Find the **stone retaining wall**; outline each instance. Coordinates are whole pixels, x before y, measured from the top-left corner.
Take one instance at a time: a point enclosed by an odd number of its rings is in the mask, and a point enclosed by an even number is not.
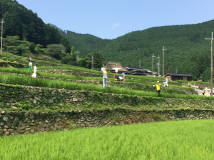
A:
[[[0,84],[0,135],[7,135],[28,133],[41,132],[53,130],[69,129],[83,127],[92,127],[113,125],[117,125],[137,123],[170,120],[193,119],[214,119],[214,110],[213,112],[214,101],[208,100],[180,99],[165,99],[162,97],[145,97],[128,95],[124,95],[108,93],[102,93],[86,91],[70,90],[27,86],[13,85]],[[68,105],[70,111],[59,112],[51,108],[51,106],[57,106],[61,106]],[[155,110],[145,111],[146,110],[141,108],[150,107],[162,108],[167,109],[162,111]],[[188,108],[208,108],[211,110],[197,109],[199,110],[183,109],[179,109],[180,106]],[[109,107],[115,106],[121,109],[105,109],[105,105]],[[98,110],[94,108],[95,103],[102,107],[102,110]],[[19,109],[22,111],[5,111],[11,107],[15,109]],[[40,112],[45,108],[50,108],[51,112]],[[82,106],[87,106],[88,111],[83,111]],[[76,104],[78,110],[73,112],[73,108]],[[172,107],[178,110],[166,110]],[[34,111],[28,112],[29,109],[34,109]],[[142,109],[136,110],[137,107]]]
[[[0,84],[0,111],[5,108],[12,107],[25,108],[25,109],[37,107],[45,107],[47,108],[53,106],[70,106],[70,110],[72,110],[72,107],[76,104],[80,105],[79,106],[87,104],[91,104],[95,103],[104,105],[109,104],[113,104],[117,106],[124,104],[135,106],[133,105],[146,105],[165,102],[163,97],[145,97],[128,95],[124,95],[108,93],[95,92],[89,91],[71,90],[50,88],[27,86]]]
[[[143,108],[149,106],[155,106],[159,108],[164,106],[164,109],[171,108],[183,108],[206,109],[214,109],[214,101],[210,100],[184,99],[180,99],[157,97],[146,97],[129,95],[115,94],[109,93],[95,92],[83,90],[84,91],[78,90],[71,90],[50,88],[27,86],[0,84],[0,111],[10,107],[15,108],[19,108],[27,110],[31,109],[36,107],[37,109],[42,107],[47,108],[55,106],[68,106],[69,110],[73,110],[73,108],[77,106],[81,109],[85,105],[89,108],[93,107],[94,103],[98,104],[102,106],[110,106],[108,105],[117,106],[125,106],[134,108],[136,106]]]
[[[32,113],[30,112],[0,112],[0,135],[9,135],[26,134],[30,133],[50,131],[68,129],[72,129],[86,127],[95,127],[116,125],[120,125],[137,123],[152,122],[171,120],[183,120],[206,119],[214,119],[214,111],[208,110],[167,110],[159,111],[161,110],[145,111],[141,110],[135,111],[136,110],[118,109],[113,110],[105,110],[97,111],[99,110],[89,111],[80,111],[58,112],[49,113],[41,112]]]

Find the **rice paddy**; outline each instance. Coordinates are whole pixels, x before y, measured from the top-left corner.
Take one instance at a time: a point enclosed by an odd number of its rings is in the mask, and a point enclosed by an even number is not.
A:
[[[112,159],[122,160],[126,159],[145,160],[149,159],[154,160],[164,159],[165,160],[201,160],[203,159],[210,160],[214,159],[214,147],[213,143],[214,139],[214,127],[213,129],[214,121],[212,120],[197,120],[193,121],[179,121],[161,122],[118,126],[113,126],[97,128],[87,128],[53,132],[50,132],[41,134],[25,135],[2,137],[0,139],[0,159],[3,160],[17,159],[26,160],[68,159],[91,160],[100,159],[107,160]]]

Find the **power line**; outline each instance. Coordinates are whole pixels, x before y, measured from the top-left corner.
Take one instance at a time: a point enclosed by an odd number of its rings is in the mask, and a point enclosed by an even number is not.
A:
[[[211,97],[213,94],[213,55],[212,51],[213,41],[213,32],[211,32],[211,38],[205,38],[205,40],[210,40],[211,42]]]
[[[79,51],[77,51],[77,65],[79,61]]]
[[[168,50],[166,49],[164,49],[164,45],[162,51],[163,49],[163,77],[164,75],[164,50]]]
[[[158,65],[157,63],[158,67],[158,78],[160,74],[160,59],[159,54],[157,58],[158,60]]]
[[[93,54],[92,56],[92,67],[91,67],[93,71]]]
[[[153,53],[152,58],[152,72],[154,72],[154,64],[153,66],[154,61],[154,57],[155,57]]]
[[[3,32],[3,24],[4,22],[2,17],[1,25],[2,23],[1,28],[1,54],[2,52],[2,44]]]

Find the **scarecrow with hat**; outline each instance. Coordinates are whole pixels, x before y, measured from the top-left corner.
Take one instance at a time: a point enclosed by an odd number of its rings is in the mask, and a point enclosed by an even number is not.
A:
[[[101,70],[103,73],[103,87],[107,87],[107,72],[105,67],[102,67]]]
[[[158,93],[158,98],[160,95],[160,84],[158,80],[156,84],[156,89]]]

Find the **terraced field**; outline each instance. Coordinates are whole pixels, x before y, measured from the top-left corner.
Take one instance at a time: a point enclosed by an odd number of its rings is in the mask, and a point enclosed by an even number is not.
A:
[[[37,78],[31,78],[32,74],[27,67],[28,62],[27,57],[23,57],[12,55],[4,52],[1,56],[12,56],[16,61],[24,64],[25,68],[4,67],[0,67],[0,135],[14,135],[50,131],[50,133],[18,136],[0,137],[1,159],[101,159],[199,159],[213,159],[211,140],[209,140],[214,138],[208,133],[212,132],[210,126],[213,122],[212,120],[208,121],[163,122],[155,124],[135,125],[124,126],[124,124],[164,121],[191,119],[214,119],[214,97],[199,96],[195,90],[189,86],[187,82],[183,81],[169,82],[169,87],[165,87],[161,86],[161,94],[159,98],[154,86],[157,81],[162,81],[161,77],[142,76],[126,75],[126,82],[116,82],[112,73],[108,73],[108,88],[102,88],[102,72],[98,70],[92,70],[80,67],[60,64],[60,61],[47,60],[42,60],[34,58],[34,60],[38,66]],[[197,82],[192,81],[191,84],[196,84],[200,87],[209,86],[209,83]],[[113,125],[123,125],[118,127],[101,127]],[[82,129],[77,128],[99,127],[103,128]],[[58,130],[67,130],[71,131],[51,132]],[[192,135],[198,137],[196,142]],[[12,154],[7,151],[12,150]]]
[[[31,77],[32,73],[30,72],[28,68],[15,68],[11,67],[7,68],[0,68],[0,83],[4,84],[15,85],[19,85],[41,87],[62,89],[86,91],[96,92],[103,93],[109,93],[126,95],[131,96],[152,97],[156,97],[155,101],[153,104],[157,103],[158,104],[162,103],[162,108],[169,109],[173,108],[167,108],[166,105],[170,98],[178,99],[179,104],[172,104],[175,106],[180,106],[182,108],[187,108],[189,107],[194,109],[194,106],[190,104],[186,105],[186,101],[182,102],[183,99],[194,99],[203,100],[203,104],[207,104],[202,106],[202,109],[205,109],[203,106],[207,106],[206,109],[211,108],[210,104],[213,97],[198,96],[196,91],[192,88],[188,87],[185,82],[180,81],[176,82],[173,81],[169,82],[169,87],[161,87],[161,94],[160,103],[158,103],[156,90],[154,86],[157,80],[162,81],[161,77],[142,76],[126,75],[126,82],[115,82],[113,77],[113,73],[108,73],[108,87],[103,89],[102,84],[102,72],[74,66],[63,65],[58,62],[47,61],[34,59],[36,63],[40,63],[37,74],[36,80]],[[8,103],[13,103],[9,101],[1,104],[1,110],[14,110],[14,105],[12,108],[8,107]],[[16,56],[12,55],[18,61],[22,61],[26,65],[27,61],[27,57]],[[4,53],[0,56],[12,56],[7,53]],[[161,97],[165,99],[165,103],[163,105]],[[121,104],[114,104],[114,106],[120,107]],[[21,104],[19,105],[18,109],[22,110]],[[93,110],[93,104],[91,107]],[[197,82],[191,82],[194,83],[199,83]],[[7,107],[4,106],[7,104]],[[39,62],[42,61],[42,63]]]

